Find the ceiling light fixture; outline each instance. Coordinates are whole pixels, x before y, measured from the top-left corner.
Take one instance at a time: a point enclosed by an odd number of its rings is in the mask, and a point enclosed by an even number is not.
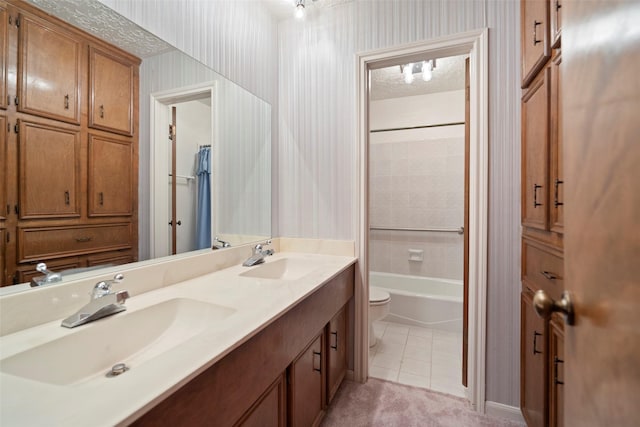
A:
[[[433,76],[433,71],[436,66],[436,60],[432,59],[415,63],[411,63],[404,65],[400,65],[400,70],[403,75],[405,83],[410,84],[414,81],[414,74],[422,73],[422,77],[425,82],[430,81]]]
[[[295,16],[297,19],[301,19],[304,17],[305,11],[305,0],[296,0],[295,7]]]

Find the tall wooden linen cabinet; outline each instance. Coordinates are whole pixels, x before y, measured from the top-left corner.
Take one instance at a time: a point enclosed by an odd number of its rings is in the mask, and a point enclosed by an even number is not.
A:
[[[0,76],[0,239],[0,286],[24,282],[41,273],[35,271],[35,265],[43,261],[52,270],[131,262],[137,259],[138,93],[140,59],[41,11],[28,3],[17,0],[0,0]]]
[[[559,300],[564,289],[563,232],[563,195],[564,183],[562,162],[561,69],[561,57],[562,0],[521,0],[522,109],[521,130],[522,157],[521,200],[522,228],[521,349],[521,377],[520,402],[523,415],[529,427],[562,426],[564,362],[563,347],[564,320],[555,314],[548,320],[537,317],[532,300],[536,291],[543,290],[554,300]]]

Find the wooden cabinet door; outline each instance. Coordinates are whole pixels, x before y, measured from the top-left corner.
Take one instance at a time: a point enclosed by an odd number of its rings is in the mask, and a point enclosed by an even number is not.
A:
[[[17,107],[19,111],[77,124],[80,124],[80,87],[82,43],[53,24],[44,22],[23,14],[20,18],[19,35],[18,87],[19,99]]]
[[[331,402],[345,375],[347,370],[347,341],[346,337],[347,329],[347,307],[345,306],[331,319],[327,327],[327,375],[327,403]]]
[[[294,361],[290,367],[289,412],[289,419],[291,427],[301,427],[318,426],[324,414],[324,376],[325,364],[323,357],[324,333],[320,333],[313,341]]]
[[[130,141],[114,139],[89,134],[88,160],[88,216],[97,216],[132,215],[134,197],[133,180],[133,146]]]
[[[7,109],[7,63],[8,41],[7,24],[8,16],[6,7],[0,4],[0,109]]]
[[[19,121],[19,214],[21,219],[65,217],[76,217],[80,215],[79,191],[80,185],[79,179],[80,169],[80,138],[79,131],[47,125],[24,121]]]
[[[90,89],[89,126],[95,128],[126,135],[133,135],[134,95],[134,76],[135,66],[125,60],[90,46]]]
[[[546,342],[547,334],[545,321],[536,315],[532,304],[533,294],[530,290],[526,290],[521,293],[521,379],[520,402],[523,415],[529,427],[546,427],[547,411],[547,351]]]
[[[6,282],[6,264],[5,260],[6,248],[5,250],[6,242],[5,244],[6,238],[6,232],[4,228],[0,228],[0,286],[4,286]]]
[[[7,120],[5,116],[0,115],[0,220],[6,219],[6,203],[7,199],[6,195],[8,190],[7,187],[7,143],[6,145],[7,137]]]
[[[551,47],[556,48],[560,47],[561,41],[562,19],[562,6],[563,0],[550,0],[550,20],[551,26],[550,30],[551,34]]]
[[[522,224],[526,226],[543,230],[548,230],[548,196],[549,192],[548,179],[549,126],[550,71],[548,67],[539,76],[524,95],[522,103],[522,215]]]
[[[537,73],[544,65],[550,55],[549,32],[549,0],[521,0],[521,45],[522,67],[522,88],[527,87]]]
[[[559,233],[563,233],[564,225],[564,183],[563,160],[562,131],[562,112],[561,79],[561,66],[562,58],[559,52],[554,58],[550,66],[551,70],[551,147],[550,151],[551,159],[551,173],[549,185],[551,186],[551,196],[549,201],[550,219],[550,226],[552,231]]]
[[[549,418],[549,427],[564,427],[564,398],[563,394],[564,382],[564,319],[554,316],[550,322],[550,336],[549,351],[550,357],[549,364],[550,368],[549,373],[549,407],[550,411]]]
[[[242,427],[286,427],[286,405],[285,382],[284,375],[281,375],[247,412],[235,426]]]

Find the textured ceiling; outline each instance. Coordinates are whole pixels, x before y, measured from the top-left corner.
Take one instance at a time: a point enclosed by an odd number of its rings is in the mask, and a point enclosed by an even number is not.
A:
[[[153,56],[175,48],[133,23],[105,5],[96,0],[27,0],[27,1],[50,14],[58,17],[63,20],[119,47],[124,50],[142,58]]]
[[[431,80],[427,82],[423,81],[421,74],[414,74],[414,81],[410,84],[406,84],[399,65],[380,69],[372,70],[371,75],[371,90],[370,99],[377,100],[427,94],[440,92],[464,89],[465,75],[465,60],[466,56],[456,56],[452,57],[440,58],[436,60],[436,67],[433,71]]]

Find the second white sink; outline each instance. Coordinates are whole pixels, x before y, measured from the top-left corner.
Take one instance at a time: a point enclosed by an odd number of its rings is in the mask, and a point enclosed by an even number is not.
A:
[[[141,364],[175,347],[201,332],[213,322],[222,320],[234,313],[235,309],[185,298],[175,298],[129,313],[125,312],[83,326],[66,336],[14,355],[0,361],[0,369],[3,373],[41,382],[58,385],[71,385],[97,375],[103,375],[115,364],[124,363],[132,369]]]

